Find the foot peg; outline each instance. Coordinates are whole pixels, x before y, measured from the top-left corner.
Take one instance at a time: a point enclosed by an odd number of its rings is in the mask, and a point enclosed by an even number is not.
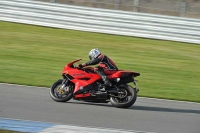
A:
[[[99,90],[102,91],[106,91],[106,86],[103,84],[99,86]]]

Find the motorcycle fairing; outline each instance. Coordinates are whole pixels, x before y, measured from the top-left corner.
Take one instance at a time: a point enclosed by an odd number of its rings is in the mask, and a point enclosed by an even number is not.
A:
[[[93,84],[89,84],[89,85],[82,86],[80,82],[76,82],[75,84],[75,88],[74,92],[75,96],[77,94],[83,93],[90,90],[94,89],[94,88]]]
[[[82,98],[80,99],[84,98],[92,96],[91,95],[90,91],[89,93],[83,94],[78,94],[74,96],[75,99],[79,99]]]
[[[68,79],[75,84],[74,94],[76,95],[77,94],[83,93],[85,91],[93,89],[95,87],[92,84],[101,78],[98,74],[94,73],[88,73],[82,70],[71,68],[73,69],[69,69],[68,67],[67,74],[65,74]]]
[[[69,80],[75,84],[74,92],[75,98],[80,97],[87,97],[91,95],[87,94],[88,95],[84,94],[90,90],[95,89],[93,83],[102,78],[96,73],[94,73],[90,72],[75,68],[73,65],[75,63],[81,60],[81,58],[70,63],[65,66],[63,71],[63,75],[67,75],[66,76]],[[137,76],[140,74],[138,73],[129,71],[119,70],[118,71],[114,70],[104,70],[106,75],[108,75],[108,78],[112,79],[115,78],[122,78],[121,82],[122,80],[123,82],[123,77],[131,77],[131,79],[132,79],[132,76]],[[87,69],[94,70],[94,68],[88,67],[87,68]],[[126,79],[124,82],[127,81]]]
[[[73,65],[75,63],[80,61],[81,60],[83,59],[77,59],[79,60],[74,60],[76,61],[71,62],[68,64],[66,65],[69,67]]]
[[[75,68],[71,66],[73,65],[73,64],[80,61],[81,60],[83,59],[79,59],[77,60],[76,60],[72,62],[71,62],[65,66],[62,72],[62,74],[67,74],[68,72],[68,70],[73,70]]]
[[[111,80],[113,78],[117,78],[128,75],[133,76],[135,77],[141,75],[139,73],[128,71],[127,71],[120,70],[112,73],[108,76]]]

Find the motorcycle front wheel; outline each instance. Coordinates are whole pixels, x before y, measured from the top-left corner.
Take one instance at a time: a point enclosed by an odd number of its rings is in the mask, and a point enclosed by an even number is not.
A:
[[[59,102],[65,102],[70,100],[73,96],[73,92],[72,89],[73,91],[73,86],[67,84],[65,87],[67,88],[63,89],[62,88],[63,84],[62,83],[63,79],[60,79],[54,83],[50,89],[50,95],[53,100]]]
[[[135,102],[137,98],[137,93],[136,89],[131,86],[127,85],[123,86],[120,86],[120,90],[123,92],[121,96],[119,95],[117,98],[116,96],[110,97],[110,101],[113,106],[119,108],[128,108],[132,106]]]

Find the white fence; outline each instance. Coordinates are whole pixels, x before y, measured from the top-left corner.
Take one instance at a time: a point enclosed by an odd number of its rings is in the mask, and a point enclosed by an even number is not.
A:
[[[137,13],[111,10],[91,8],[75,6],[65,5],[53,3],[38,2],[30,0],[0,0],[0,20],[5,21],[15,22],[29,24],[69,29],[110,34],[122,35],[140,37],[155,39],[159,39],[176,41],[193,43],[200,44],[200,19],[183,18],[179,17],[173,17],[158,15],[154,15]]]
[[[195,18],[200,18],[200,1],[198,0],[35,0],[37,1],[41,1],[58,3],[71,5],[75,5],[89,7],[100,8],[117,10],[121,10],[133,12],[138,12],[156,14],[160,14],[172,16],[177,16]]]

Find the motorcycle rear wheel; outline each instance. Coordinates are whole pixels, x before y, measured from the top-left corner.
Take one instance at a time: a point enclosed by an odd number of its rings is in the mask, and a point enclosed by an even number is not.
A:
[[[123,90],[127,91],[128,95],[126,97],[122,98],[114,97],[110,97],[110,102],[114,107],[121,108],[128,108],[132,106],[135,102],[137,98],[137,93],[136,89],[131,86],[127,85],[128,86],[121,86],[120,89],[125,89]]]
[[[60,79],[54,83],[50,89],[50,95],[53,100],[59,102],[65,102],[70,100],[73,96],[72,87],[69,92],[68,90],[67,92],[63,90],[60,89],[62,85],[62,81],[64,80]]]

